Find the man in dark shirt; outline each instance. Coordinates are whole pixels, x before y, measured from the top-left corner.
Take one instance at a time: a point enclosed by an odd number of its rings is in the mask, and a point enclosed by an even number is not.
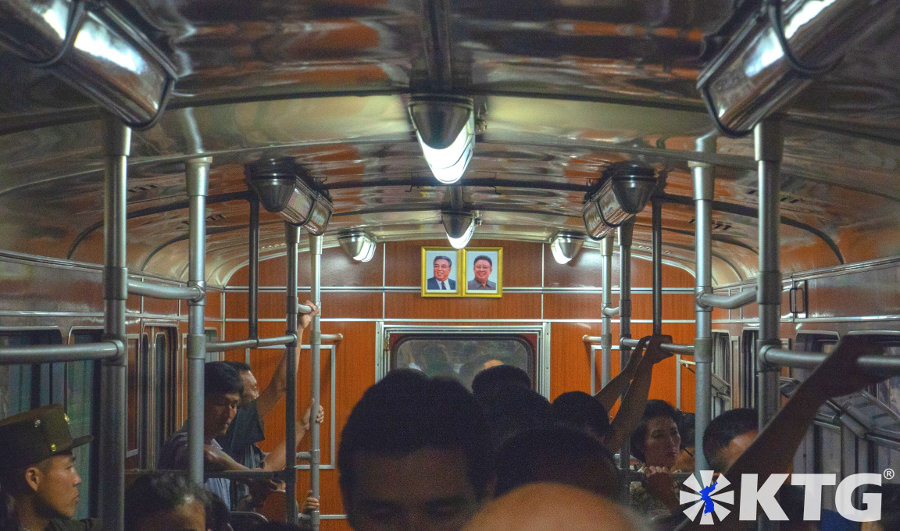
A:
[[[49,405],[12,416],[0,422],[0,529],[28,529],[72,531],[100,530],[99,521],[92,519],[78,521],[73,519],[79,499],[78,485],[82,482],[74,466],[73,449],[92,440],[90,435],[72,439],[68,425],[69,418],[60,405]]]

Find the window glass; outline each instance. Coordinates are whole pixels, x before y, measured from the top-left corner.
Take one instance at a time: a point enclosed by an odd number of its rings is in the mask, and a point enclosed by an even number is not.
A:
[[[391,358],[391,368],[411,368],[420,370],[431,376],[442,376],[455,378],[471,390],[471,381],[477,373],[486,368],[496,365],[514,365],[524,370],[530,376],[533,389],[536,383],[535,364],[535,349],[532,342],[523,335],[511,334],[493,335],[471,334],[438,335],[432,334],[403,334],[399,340],[392,341]]]

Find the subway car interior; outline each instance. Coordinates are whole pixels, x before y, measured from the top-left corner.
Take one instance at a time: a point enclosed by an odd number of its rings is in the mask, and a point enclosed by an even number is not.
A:
[[[106,529],[123,529],[123,493],[131,477],[156,468],[162,443],[186,422],[192,438],[202,423],[203,366],[209,360],[249,362],[262,386],[284,355],[300,364],[287,378],[287,395],[266,418],[263,451],[288,437],[311,402],[324,406],[325,421],[312,424],[285,485],[284,519],[293,523],[308,489],[321,501],[311,518],[316,529],[348,529],[335,463],[341,428],[364,391],[394,368],[411,367],[472,383],[472,362],[488,358],[521,367],[547,400],[573,390],[595,393],[618,372],[641,336],[671,334],[673,355],[655,367],[650,395],[694,415],[697,444],[709,420],[734,407],[756,408],[763,426],[843,337],[863,334],[883,346],[883,357],[866,356],[857,363],[890,379],[822,406],[794,458],[795,472],[888,475],[900,464],[900,5],[894,0],[608,0],[484,1],[322,0],[311,2],[1,0],[0,22],[0,419],[46,404],[63,404],[74,435],[93,435],[93,442],[76,450],[81,496],[77,517],[100,516]],[[203,482],[202,445],[191,444],[188,476]],[[449,288],[429,284],[440,259],[450,263]],[[305,332],[296,325],[309,300],[321,309]]]

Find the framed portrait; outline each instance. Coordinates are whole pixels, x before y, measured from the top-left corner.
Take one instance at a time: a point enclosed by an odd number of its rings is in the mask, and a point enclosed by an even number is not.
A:
[[[463,295],[470,297],[500,297],[502,293],[502,248],[496,247],[472,247],[464,250],[464,274]]]
[[[422,259],[421,294],[425,297],[439,297],[458,296],[462,293],[461,286],[463,277],[461,273],[462,267],[462,252],[450,247],[422,247]]]

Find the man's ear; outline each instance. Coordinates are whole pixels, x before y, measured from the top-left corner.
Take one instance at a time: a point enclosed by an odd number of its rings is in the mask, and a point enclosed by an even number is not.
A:
[[[34,466],[30,466],[25,469],[24,474],[25,482],[32,490],[37,491],[42,478],[42,472],[38,467]]]

